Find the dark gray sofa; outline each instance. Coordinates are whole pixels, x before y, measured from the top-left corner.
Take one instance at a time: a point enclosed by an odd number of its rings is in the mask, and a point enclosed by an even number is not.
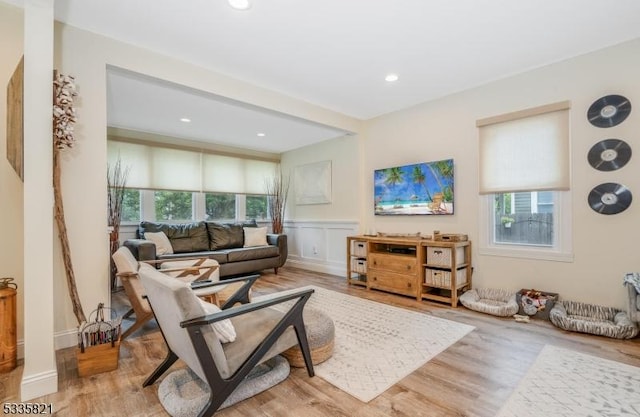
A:
[[[153,260],[179,259],[190,257],[207,257],[215,260],[220,264],[220,277],[256,272],[265,269],[274,268],[275,272],[286,262],[288,251],[287,236],[282,234],[267,234],[267,246],[244,247],[244,227],[258,227],[255,221],[234,224],[202,221],[198,222],[175,224],[152,222],[140,222],[137,232],[137,239],[129,239],[124,242],[124,246],[128,247],[138,261]],[[144,239],[144,232],[165,232],[173,248],[174,254],[157,255],[155,243]]]

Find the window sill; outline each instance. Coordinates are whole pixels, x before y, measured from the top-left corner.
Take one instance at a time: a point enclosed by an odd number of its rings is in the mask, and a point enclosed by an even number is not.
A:
[[[505,257],[527,259],[563,262],[574,262],[574,257],[573,253],[565,253],[548,250],[540,250],[528,248],[499,247],[496,246],[492,247],[480,247],[478,252],[480,255]]]

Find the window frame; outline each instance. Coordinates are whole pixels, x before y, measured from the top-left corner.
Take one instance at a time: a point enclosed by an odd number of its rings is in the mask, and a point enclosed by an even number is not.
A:
[[[192,192],[192,220],[174,220],[170,221],[164,220],[157,220],[155,216],[155,191],[167,191],[165,190],[159,190],[139,189],[131,188],[140,192],[140,219],[137,221],[122,221],[120,226],[136,226],[143,221],[150,221],[154,222],[159,221],[169,223],[182,223],[192,221],[205,221],[206,217],[206,205],[205,195],[211,193],[199,192]],[[235,219],[229,219],[209,220],[214,221],[229,222],[227,221],[241,222],[246,220],[246,194],[235,194]],[[267,219],[255,219],[259,223],[266,223],[270,222],[269,213],[267,209]],[[251,194],[256,196],[259,194]],[[267,198],[267,205],[269,203]]]
[[[495,194],[480,195],[479,209],[479,254],[484,255],[566,262],[572,262],[574,258],[572,243],[572,219],[571,212],[572,199],[570,191],[554,191],[553,203],[554,209],[554,243],[551,247],[533,245],[505,243],[496,243],[493,231],[495,227],[494,204]]]

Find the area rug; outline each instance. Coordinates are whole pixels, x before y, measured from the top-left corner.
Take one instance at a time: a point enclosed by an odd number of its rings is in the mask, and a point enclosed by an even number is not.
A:
[[[333,357],[315,367],[316,375],[362,401],[369,402],[473,330],[473,326],[435,317],[422,312],[416,312],[351,296],[314,286],[309,286],[315,290],[307,305],[323,312],[333,319],[335,327],[335,344]]]
[[[554,346],[546,345],[499,413],[498,417],[536,417],[545,416],[564,417],[597,416],[640,416],[640,368]]]

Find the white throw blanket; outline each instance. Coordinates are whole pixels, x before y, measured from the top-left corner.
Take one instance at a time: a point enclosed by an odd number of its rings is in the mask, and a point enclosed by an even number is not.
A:
[[[640,294],[640,273],[636,272],[632,273],[627,273],[624,278],[623,285],[630,284],[634,286],[636,291]]]

